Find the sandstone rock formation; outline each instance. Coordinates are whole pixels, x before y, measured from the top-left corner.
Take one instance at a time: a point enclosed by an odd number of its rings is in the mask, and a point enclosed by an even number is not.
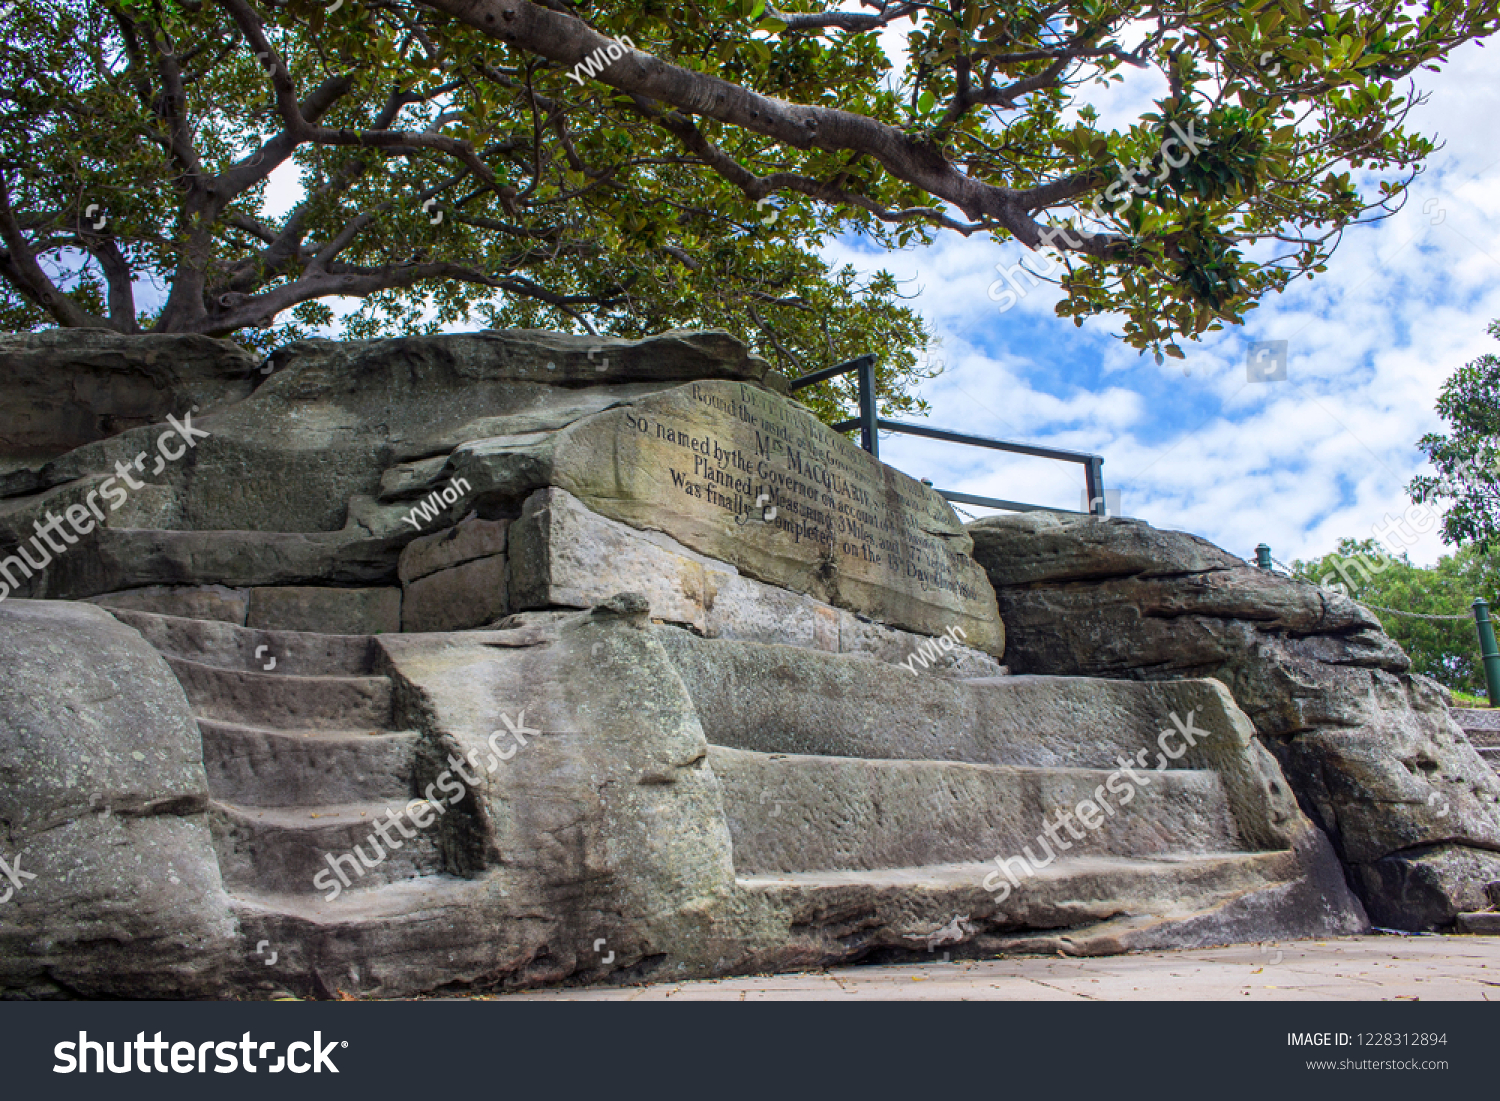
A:
[[[705,975],[876,959],[1036,950],[1080,953],[1358,931],[1368,924],[1336,858],[1229,690],[1197,668],[1155,680],[1007,675],[1005,626],[969,534],[937,494],[857,450],[783,396],[785,383],[723,334],[675,333],[637,342],[506,332],[350,344],[296,343],[257,366],[226,346],[162,385],[165,421],[78,430],[59,419],[0,458],[0,649],[29,661],[26,703],[12,701],[0,739],[0,809],[37,806],[81,828],[103,828],[77,806],[78,751],[111,762],[142,749],[119,805],[156,808],[108,854],[84,831],[77,856],[48,856],[47,905],[91,921],[105,907],[93,878],[67,870],[120,858],[192,885],[194,905],[169,929],[145,882],[124,880],[137,952],[121,962],[36,911],[0,905],[0,990],[30,994],[233,993],[383,996],[540,983]],[[128,348],[92,333],[85,343],[103,371],[133,376]],[[35,845],[34,820],[10,811],[7,845]],[[115,673],[90,682],[56,646]],[[40,769],[41,796],[14,779],[25,762]],[[102,508],[112,478],[126,500]],[[143,710],[161,727],[140,736]]]
[[[1253,721],[1263,743],[1275,753],[1307,813],[1327,832],[1349,869],[1351,881],[1376,924],[1408,929],[1449,928],[1458,914],[1484,908],[1484,884],[1500,876],[1500,785],[1450,716],[1446,692],[1432,680],[1408,672],[1409,662],[1368,611],[1337,593],[1253,567],[1200,538],[1127,519],[1097,520],[1035,513],[979,521],[968,526],[1008,627],[1007,661],[1016,672],[1153,680],[1205,675],[1223,682]]]
[[[204,940],[196,973],[225,975],[225,992],[388,995],[551,982],[717,974],[927,954],[929,938],[962,916],[962,936],[942,947],[959,955],[1032,950],[1080,953],[1358,931],[1364,924],[1327,844],[1306,819],[1222,686],[1202,679],[1158,684],[1023,677],[920,678],[865,657],[710,638],[651,622],[645,599],[626,594],[585,613],[525,613],[500,630],[367,637],[275,632],[128,610],[115,613],[163,653],[199,720],[217,868],[202,864],[207,833],[198,801],[197,871],[221,873],[237,936]],[[1036,850],[1047,813],[1099,797],[1121,757],[1140,762],[1148,781],[1092,829],[997,900],[996,859]],[[50,620],[59,647],[105,614],[62,603],[16,601],[11,619]],[[1189,756],[1153,768],[1163,716],[1189,713],[1204,736]],[[47,893],[50,906],[87,913],[90,885],[61,875]],[[52,963],[110,974],[111,959],[63,943]],[[0,937],[16,970],[33,959],[36,944],[16,939],[0,906]],[[149,958],[84,992],[127,994]],[[91,739],[110,752],[116,735],[106,729]]]
[[[9,473],[15,464],[39,464],[83,445],[112,437],[124,431],[163,422],[167,415],[196,407],[206,415],[251,394],[259,361],[251,353],[219,340],[198,336],[143,335],[128,337],[107,330],[56,330],[42,333],[0,334],[0,377],[5,379],[0,413],[0,474]]]
[[[0,798],[0,857],[7,867],[0,879],[0,990],[35,997],[79,996],[204,997],[219,994],[237,938],[209,827],[209,788],[194,714],[166,663],[138,633],[88,604],[0,602]]]

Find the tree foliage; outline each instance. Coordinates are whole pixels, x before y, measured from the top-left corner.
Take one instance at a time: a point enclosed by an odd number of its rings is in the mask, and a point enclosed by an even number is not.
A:
[[[1175,340],[1239,321],[1262,295],[1321,269],[1344,228],[1396,206],[1433,144],[1402,129],[1417,92],[1402,81],[1496,26],[1495,0],[1406,3],[1365,0],[1185,0],[1172,6],[1107,0],[866,0],[859,11],[823,10],[811,0],[649,0],[627,3],[509,0],[22,0],[7,17],[0,124],[0,322],[18,330],[46,323],[234,335],[254,343],[332,323],[336,305],[355,307],[345,326],[355,336],[467,321],[640,333],[678,325],[729,327],[793,375],[867,350],[881,353],[888,408],[906,408],[928,335],[887,275],[866,283],[820,259],[820,245],[849,234],[885,250],[928,241],[943,230],[1053,246],[1069,259],[1059,312],[1076,319],[1122,312],[1130,344],[1180,356]],[[1107,128],[1097,108],[1127,69],[1155,70],[1167,91],[1131,124]],[[268,180],[292,164],[306,193],[289,211],[268,203]],[[905,36],[898,69],[880,35]],[[1182,162],[1163,143],[1185,135],[1192,155]]]
[[[1386,632],[1411,657],[1413,670],[1428,675],[1450,688],[1483,697],[1487,689],[1471,606],[1475,597],[1483,597],[1495,608],[1500,594],[1500,565],[1481,548],[1466,545],[1452,555],[1441,556],[1432,569],[1413,565],[1405,553],[1390,555],[1377,539],[1340,539],[1336,552],[1308,561],[1293,561],[1293,572],[1326,587],[1337,588],[1372,610]],[[1460,621],[1435,621],[1400,615],[1384,609],[1427,615],[1464,616]]]
[[[1416,477],[1407,488],[1414,501],[1447,501],[1442,530],[1445,543],[1476,543],[1488,547],[1500,540],[1500,357],[1488,352],[1457,370],[1441,388],[1436,410],[1450,425],[1450,434],[1426,434],[1418,443],[1438,474]],[[1490,324],[1490,334],[1500,339],[1500,320]]]

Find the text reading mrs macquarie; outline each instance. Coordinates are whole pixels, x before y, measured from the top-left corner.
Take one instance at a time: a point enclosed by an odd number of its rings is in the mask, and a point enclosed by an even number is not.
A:
[[[962,574],[967,555],[953,551],[922,527],[922,519],[942,527],[951,525],[934,494],[929,498],[894,479],[875,481],[880,472],[839,442],[819,435],[832,433],[810,417],[794,418],[786,402],[757,388],[740,385],[732,398],[722,393],[727,387],[691,384],[692,400],[734,419],[754,433],[754,447],[728,446],[714,435],[665,418],[626,417],[626,430],[647,431],[687,453],[668,468],[674,487],[730,513],[758,520],[774,507],[774,518],[768,521],[796,541],[806,540],[848,558],[900,572],[923,590],[944,590],[970,600],[980,594]],[[892,495],[898,507],[886,507]]]
[[[996,619],[993,593],[969,553],[971,542],[938,494],[867,455],[786,399],[754,386],[728,382],[690,383],[640,400],[607,416],[613,440],[602,438],[605,417],[596,422],[588,444],[597,468],[575,492],[599,511],[666,531],[699,551],[733,563],[766,580],[803,591],[889,623],[942,631],[955,620]],[[598,468],[605,453],[612,457],[608,484]]]

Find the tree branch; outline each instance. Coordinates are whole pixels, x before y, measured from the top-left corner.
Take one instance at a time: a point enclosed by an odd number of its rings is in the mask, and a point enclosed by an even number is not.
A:
[[[0,239],[6,244],[6,252],[0,259],[0,276],[51,316],[63,327],[117,328],[113,324],[90,313],[58,288],[40,267],[18,223],[11,204],[9,181],[4,173],[0,173]]]
[[[858,32],[880,29],[923,9],[927,5],[916,3],[901,3],[892,8],[887,4],[880,4],[881,11],[874,14],[847,12],[794,13],[784,12],[768,3],[765,10],[767,16],[785,24],[789,30],[796,31],[835,29]]]
[[[1038,247],[1044,227],[1026,214],[1021,193],[985,183],[961,172],[935,146],[916,140],[894,126],[838,109],[793,104],[760,94],[717,77],[684,69],[639,51],[628,50],[595,77],[603,83],[629,94],[658,101],[803,149],[858,152],[873,158],[894,176],[958,207],[971,221],[992,220],[1030,248]],[[615,42],[576,18],[550,11],[526,0],[421,0],[425,3],[517,48],[572,67]],[[1120,243],[1119,238],[1087,234],[1063,246],[1103,258],[1110,257]]]

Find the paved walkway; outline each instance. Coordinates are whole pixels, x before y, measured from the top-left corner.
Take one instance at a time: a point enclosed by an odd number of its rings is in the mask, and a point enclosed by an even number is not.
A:
[[[1500,936],[1370,936],[1094,958],[1021,958],[842,968],[826,971],[623,987],[575,989],[499,996],[507,1000],[659,1001],[664,1000],[766,1001],[775,1000],[1231,1000],[1270,1001],[1483,1000],[1500,1002]]]

